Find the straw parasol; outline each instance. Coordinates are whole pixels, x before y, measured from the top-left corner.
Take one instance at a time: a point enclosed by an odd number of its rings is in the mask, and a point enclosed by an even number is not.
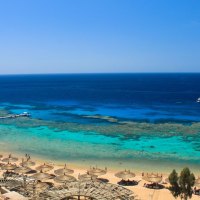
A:
[[[88,169],[88,172],[89,174],[98,176],[105,175],[107,172],[107,168],[103,169],[101,169],[96,167],[92,167],[92,169],[91,167],[89,171]]]
[[[143,180],[153,183],[160,183],[162,180],[162,176],[157,174],[153,174],[152,172],[152,174],[148,174],[142,178],[145,179]]]
[[[67,168],[66,163],[64,167],[65,168],[58,169],[53,172],[57,175],[69,174],[73,174],[74,172],[74,170]]]
[[[200,177],[196,179],[195,182],[194,186],[198,188],[200,188]]]
[[[44,164],[37,167],[36,168],[37,171],[41,171],[42,169],[43,172],[47,172],[53,169],[54,167],[51,165],[49,165],[45,163]]]
[[[169,178],[167,178],[166,177],[165,182],[170,183]]]
[[[0,158],[4,157],[2,156],[4,155],[0,155]]]
[[[78,178],[78,179],[82,181],[88,181],[97,179],[98,176],[96,175],[89,174],[88,172],[85,174],[80,175],[79,173]]]
[[[43,173],[41,170],[40,172],[33,175],[30,177],[36,180],[40,180],[40,181],[48,179],[51,179],[53,177],[51,175],[47,173]]]
[[[2,158],[2,162],[15,162],[19,159],[17,157],[13,157],[10,153],[9,156],[3,159]]]
[[[54,181],[59,183],[72,182],[76,181],[76,178],[70,175],[64,174],[59,176],[58,176],[54,178]]]
[[[16,173],[25,174],[31,171],[32,171],[32,169],[28,167],[24,166],[19,166],[21,167],[17,167],[14,171]]]
[[[23,161],[25,160],[23,158],[22,161],[20,164],[22,166],[30,167],[35,165],[35,162],[34,162],[30,160]]]
[[[135,174],[129,170],[123,170],[125,171],[121,171],[115,174],[116,177],[126,180],[131,178],[135,177]]]
[[[26,189],[27,190],[31,190],[35,191],[33,190],[39,191],[43,191],[49,188],[50,186],[51,188],[50,183],[43,182],[37,181],[35,183],[31,184],[27,184]]]
[[[2,166],[2,169],[5,170],[13,170],[17,168],[17,165],[16,164],[12,164],[8,162],[8,163]]]

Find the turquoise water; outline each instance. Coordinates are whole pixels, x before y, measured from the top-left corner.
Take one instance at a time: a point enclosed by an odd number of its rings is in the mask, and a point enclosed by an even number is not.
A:
[[[31,113],[31,118],[18,118],[14,119],[0,120],[0,151],[9,152],[14,152],[21,155],[25,153],[29,153],[34,157],[59,162],[70,162],[79,165],[97,165],[108,166],[111,168],[127,168],[141,170],[172,170],[172,168],[177,168],[189,166],[198,171],[200,164],[200,105],[196,101],[200,94],[200,74],[90,74],[84,75],[48,75],[0,76],[0,116],[4,116],[8,114],[18,114],[26,111]]]
[[[180,136],[167,137],[147,136],[142,136],[138,138],[130,139],[125,139],[120,136],[113,137],[100,134],[93,132],[84,131],[74,132],[66,130],[62,131],[44,126],[28,128],[21,128],[11,125],[0,125],[0,136],[1,150],[7,152],[16,152],[20,154],[28,153],[35,157],[64,163],[69,162],[80,164],[88,165],[88,166],[93,164],[107,166],[114,168],[134,168],[142,169],[144,168],[153,169],[156,163],[158,169],[168,163],[168,168],[178,167],[186,165],[190,166],[195,169],[198,169],[199,163],[200,151],[194,149],[200,146],[200,141],[198,138],[195,142],[189,138],[186,139]],[[143,164],[149,164],[144,167]]]

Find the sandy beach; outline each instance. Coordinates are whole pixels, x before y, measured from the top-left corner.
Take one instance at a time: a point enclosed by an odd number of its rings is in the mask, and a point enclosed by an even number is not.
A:
[[[173,197],[168,189],[149,189],[144,187],[144,183],[148,183],[142,179],[142,175],[143,171],[139,172],[140,171],[134,171],[134,169],[129,169],[137,175],[134,178],[134,180],[139,182],[138,185],[132,186],[126,186],[129,190],[133,191],[134,195],[136,195],[137,199],[140,200],[174,200],[175,198]],[[44,164],[48,164],[53,165],[54,169],[48,172],[53,174],[55,170],[63,167],[64,163],[60,163],[48,160],[42,160],[38,158],[34,157],[30,157],[32,161],[36,162],[36,166],[32,167],[34,169],[38,166]],[[90,167],[90,166],[86,167],[84,163],[84,166],[78,166],[72,163],[66,163],[68,168],[75,170],[73,175],[76,179],[81,174],[85,174]],[[108,179],[110,183],[117,184],[121,180],[114,175],[120,170],[112,169],[109,168],[106,174],[102,176],[99,178]],[[17,155],[13,153],[12,155],[17,157],[20,159],[16,162],[17,166],[21,161],[22,155]],[[165,183],[165,180],[168,176],[168,172],[167,174],[166,172],[162,174],[163,176],[163,180]],[[196,195],[193,195],[192,200],[196,200],[200,199],[200,197]],[[5,157],[7,157],[9,153],[0,153]],[[153,172],[154,173],[158,173],[155,171],[146,171],[143,173],[149,173]],[[11,195],[13,197],[10,199],[15,199],[17,200],[18,198]],[[166,183],[162,185],[166,186],[164,187],[170,186]],[[198,174],[194,174],[197,176],[198,178]],[[2,171],[1,174],[2,176]]]

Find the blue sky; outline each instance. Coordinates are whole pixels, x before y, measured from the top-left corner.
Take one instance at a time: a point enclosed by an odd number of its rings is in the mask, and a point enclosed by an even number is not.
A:
[[[200,0],[8,0],[0,0],[0,73],[61,73],[116,72],[200,72]]]

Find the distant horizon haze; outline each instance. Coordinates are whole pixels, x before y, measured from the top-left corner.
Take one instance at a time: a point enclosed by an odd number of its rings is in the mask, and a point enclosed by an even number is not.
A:
[[[142,74],[200,74],[200,72],[196,71],[198,72],[76,72],[72,73],[74,72],[69,73],[65,72],[62,73],[58,72],[53,73],[55,72],[50,73],[52,72],[40,73],[1,73],[0,76],[18,75],[94,75],[92,74],[97,75],[112,75],[113,73],[113,75],[117,74],[115,75],[122,74],[120,75]]]

